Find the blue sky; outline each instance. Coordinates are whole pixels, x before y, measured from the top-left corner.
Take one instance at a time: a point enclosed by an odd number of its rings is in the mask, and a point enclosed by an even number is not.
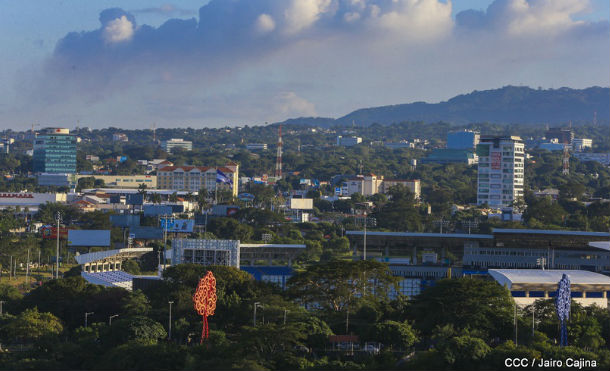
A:
[[[187,0],[178,2],[158,1],[0,0],[0,80],[0,128],[28,127],[31,123],[72,127],[77,125],[147,128],[154,121],[159,126],[213,126],[257,124],[301,116],[340,116],[362,107],[418,101],[441,101],[461,93],[512,84],[546,88],[610,86],[609,27],[610,3],[606,0],[283,0]]]

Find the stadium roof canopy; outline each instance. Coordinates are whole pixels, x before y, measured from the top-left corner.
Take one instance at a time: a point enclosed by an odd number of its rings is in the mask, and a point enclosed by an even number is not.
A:
[[[509,229],[493,228],[493,234],[533,234],[554,235],[577,236],[605,237],[610,237],[610,234],[606,232],[599,232],[577,231],[555,230],[547,230],[525,229]]]
[[[240,248],[264,248],[285,249],[305,249],[307,245],[303,244],[244,244],[240,243]]]
[[[153,248],[131,248],[117,249],[95,252],[83,254],[75,256],[77,263],[81,265],[94,262],[101,261],[112,258],[113,259],[126,259],[139,257],[149,252],[153,251]]]
[[[488,234],[470,234],[448,233],[432,233],[410,232],[387,232],[367,231],[366,235],[370,237],[371,236],[398,237],[417,237],[444,238],[458,238],[481,239],[493,239],[493,236]],[[362,231],[346,231],[346,235],[362,236],[365,233]]]
[[[565,272],[568,276],[572,285],[608,285],[610,288],[610,277],[597,273],[580,270],[552,270],[530,269],[489,269],[489,274],[502,286],[506,285],[509,289],[514,285],[522,285],[526,284],[539,285],[557,285]]]
[[[594,242],[590,242],[589,245],[589,246],[597,248],[608,251],[610,251],[610,241],[598,241]]]

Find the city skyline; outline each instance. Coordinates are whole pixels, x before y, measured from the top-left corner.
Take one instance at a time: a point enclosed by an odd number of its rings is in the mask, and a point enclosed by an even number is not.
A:
[[[305,1],[197,1],[181,2],[179,6],[161,2],[134,1],[120,10],[118,1],[90,4],[75,2],[31,2],[6,6],[0,17],[2,35],[0,43],[8,52],[0,67],[4,87],[0,88],[0,128],[25,128],[30,125],[74,127],[78,124],[97,128],[109,126],[145,129],[153,123],[167,127],[216,127],[273,122],[301,116],[338,117],[359,108],[417,101],[439,102],[461,93],[510,85],[525,85],[544,88],[610,86],[608,46],[609,36],[608,2],[596,0],[527,1],[523,0],[421,1],[343,1],[327,0]]]

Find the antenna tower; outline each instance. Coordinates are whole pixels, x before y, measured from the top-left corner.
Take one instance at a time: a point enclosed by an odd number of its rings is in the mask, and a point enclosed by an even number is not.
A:
[[[156,143],[156,123],[153,123],[151,128],[153,133],[153,143]]]
[[[569,175],[569,161],[570,155],[569,153],[567,139],[564,141],[563,150],[563,158],[562,156],[563,167],[562,174],[567,175]]]
[[[276,160],[275,177],[277,178],[281,178],[282,176],[282,139],[281,130],[282,126],[280,124],[278,131],[278,135],[277,154]]]

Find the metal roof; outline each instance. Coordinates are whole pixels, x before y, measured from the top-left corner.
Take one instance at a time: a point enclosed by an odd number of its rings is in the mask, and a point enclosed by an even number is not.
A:
[[[153,251],[153,248],[129,248],[108,250],[102,251],[83,254],[75,256],[75,260],[76,260],[78,264],[85,264],[102,260],[116,256],[120,258],[128,258],[136,256],[140,256],[148,252]]]
[[[495,234],[497,233],[510,234],[537,234],[560,235],[582,236],[605,237],[610,237],[610,234],[606,232],[597,232],[577,231],[555,230],[547,230],[525,229],[505,229],[495,228],[491,231]]]
[[[305,249],[307,245],[301,244],[241,244],[240,242],[240,248],[286,248],[301,249]]]
[[[498,283],[509,288],[514,284],[557,284],[561,279],[563,274],[567,274],[572,284],[600,284],[610,286],[610,277],[597,273],[580,270],[552,270],[530,269],[489,269],[488,272]]]
[[[597,248],[608,251],[610,251],[610,241],[598,241],[596,242],[589,242],[589,246]]]
[[[420,237],[443,238],[460,238],[483,239],[493,239],[493,235],[483,234],[463,234],[449,233],[445,234],[437,233],[404,232],[383,232],[367,231],[367,236],[375,236],[398,237]],[[346,235],[362,235],[365,233],[362,231],[346,231]]]

